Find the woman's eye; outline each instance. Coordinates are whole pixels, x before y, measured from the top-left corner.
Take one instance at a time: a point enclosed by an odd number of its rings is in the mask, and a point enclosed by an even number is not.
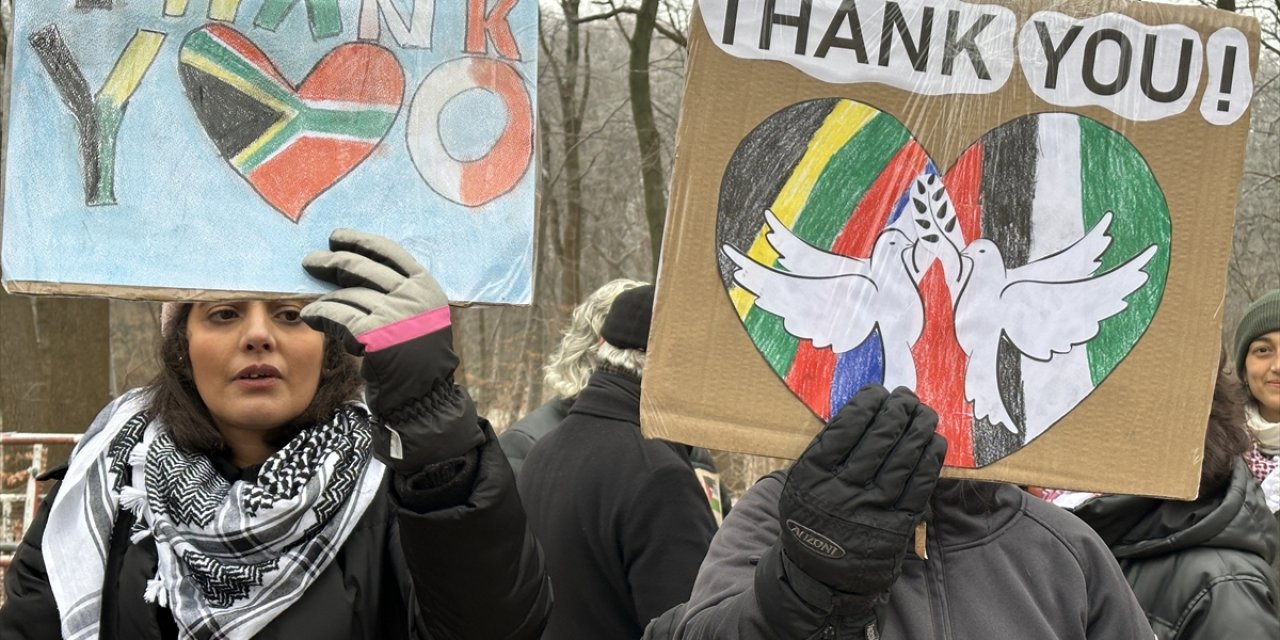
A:
[[[276,315],[282,320],[289,323],[295,323],[301,321],[300,311],[297,309],[283,309]]]
[[[208,316],[211,320],[223,322],[232,320],[236,318],[237,314],[235,310],[230,308],[219,308],[211,311]]]

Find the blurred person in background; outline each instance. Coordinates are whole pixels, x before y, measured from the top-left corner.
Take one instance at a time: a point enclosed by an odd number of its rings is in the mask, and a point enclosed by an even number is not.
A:
[[[150,386],[128,392],[108,405],[89,427],[18,549],[5,576],[5,604],[0,610],[0,639],[50,639],[295,638],[314,639],[538,638],[551,606],[551,590],[537,543],[529,531],[510,470],[487,421],[477,416],[469,394],[453,381],[458,359],[453,350],[448,301],[434,279],[399,246],[381,237],[340,229],[331,235],[329,251],[313,252],[302,263],[311,276],[342,287],[309,304],[295,299],[167,304],[162,315],[161,370]]]
[[[556,604],[544,640],[638,640],[649,620],[688,599],[693,581],[716,527],[702,487],[692,472],[684,447],[643,437],[640,430],[640,397],[654,297],[652,284],[627,290],[616,297],[600,330],[604,343],[599,346],[593,371],[561,424],[535,444],[517,481],[529,515],[529,522],[546,552],[547,566],[555,588]]]
[[[1192,502],[1122,495],[1105,495],[1084,500],[1073,512],[1095,530],[1111,549],[1160,640],[1206,640],[1222,638],[1280,638],[1280,585],[1272,565],[1280,551],[1280,529],[1268,508],[1262,492],[1242,457],[1251,445],[1249,433],[1241,426],[1244,400],[1238,383],[1220,366],[1206,436],[1198,498]]]
[[[1264,294],[1249,306],[1237,327],[1235,335],[1235,357],[1236,371],[1245,388],[1244,420],[1252,439],[1252,445],[1244,456],[1253,476],[1262,487],[1267,506],[1280,523],[1280,288]],[[1280,573],[1280,556],[1273,563],[1273,567]]]
[[[586,385],[597,363],[596,355],[602,342],[600,332],[614,299],[623,292],[647,284],[641,281],[620,278],[606,283],[588,296],[572,313],[570,323],[561,341],[546,363],[544,383],[557,395],[513,424],[499,436],[499,441],[517,477],[521,472],[525,459],[536,442],[556,428],[567,416],[574,401]],[[718,523],[730,511],[732,501],[727,487],[722,483],[711,453],[704,448],[672,444],[683,447],[708,495],[709,503]]]

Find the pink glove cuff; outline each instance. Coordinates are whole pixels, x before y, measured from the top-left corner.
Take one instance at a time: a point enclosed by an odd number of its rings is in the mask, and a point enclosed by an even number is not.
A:
[[[451,325],[449,305],[444,306],[421,313],[366,332],[355,337],[365,347],[366,353],[379,351],[446,328]]]

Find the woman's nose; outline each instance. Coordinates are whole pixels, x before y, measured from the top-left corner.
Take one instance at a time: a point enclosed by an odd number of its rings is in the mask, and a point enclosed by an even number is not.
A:
[[[259,304],[254,304],[246,312],[245,317],[244,332],[242,336],[242,347],[248,351],[273,351],[277,342],[269,313],[265,308],[261,308]]]

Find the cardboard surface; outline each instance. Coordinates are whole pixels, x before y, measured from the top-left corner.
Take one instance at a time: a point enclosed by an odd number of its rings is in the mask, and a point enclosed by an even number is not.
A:
[[[793,458],[850,395],[867,382],[910,385],[937,410],[950,445],[947,475],[1062,488],[1189,498],[1195,495],[1218,350],[1220,311],[1258,50],[1258,24],[1250,18],[1213,10],[1148,3],[1094,2],[814,2],[806,15],[798,2],[701,1],[691,27],[689,67],[642,404],[645,435],[723,450]]]
[[[269,294],[315,295],[323,289],[298,266],[305,252],[324,247],[331,229],[351,226],[395,238],[430,269],[453,301],[525,304],[531,299],[534,215],[533,129],[536,100],[537,4],[532,0],[437,2],[433,0],[186,0],[63,2],[15,1],[3,208],[3,276],[7,290],[25,293],[163,299],[210,299]]]

